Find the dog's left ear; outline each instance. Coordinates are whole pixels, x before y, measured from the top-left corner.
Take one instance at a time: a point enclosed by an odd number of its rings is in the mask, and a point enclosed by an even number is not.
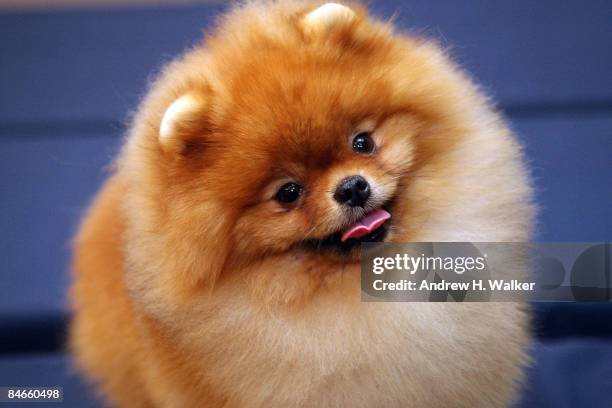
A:
[[[307,35],[312,36],[319,34],[325,35],[331,30],[335,28],[345,27],[354,22],[356,15],[352,9],[346,6],[336,3],[327,3],[310,12],[303,17],[301,22],[303,30]]]
[[[190,142],[192,142],[199,136],[207,130],[208,124],[207,111],[209,107],[209,102],[206,95],[202,92],[196,92],[194,91],[183,95],[170,104],[166,110],[160,123],[158,139],[163,151],[171,153],[181,153],[185,152]]]

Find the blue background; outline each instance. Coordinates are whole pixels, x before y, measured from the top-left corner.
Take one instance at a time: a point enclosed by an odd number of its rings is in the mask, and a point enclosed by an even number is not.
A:
[[[66,406],[98,406],[93,396],[70,370],[70,362],[62,350],[65,329],[70,241],[85,207],[107,174],[107,169],[120,144],[125,120],[145,91],[148,79],[166,62],[197,41],[222,6],[194,6],[188,7],[0,14],[0,228],[3,234],[0,254],[0,385],[64,385]],[[498,104],[524,143],[535,182],[540,210],[538,233],[539,241],[611,241],[612,233],[612,4],[608,1],[504,1],[470,0],[462,2],[416,0],[404,3],[388,1],[372,2],[371,9],[382,17],[396,16],[397,25],[418,35],[437,39],[476,79]],[[612,309],[609,304],[536,304],[534,325],[538,336],[532,348],[533,360],[520,405],[543,407],[612,406]]]

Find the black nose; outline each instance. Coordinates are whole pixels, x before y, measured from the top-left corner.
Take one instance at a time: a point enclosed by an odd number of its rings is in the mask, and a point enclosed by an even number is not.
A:
[[[337,187],[334,195],[334,199],[341,204],[345,204],[354,207],[363,207],[367,201],[370,195],[370,187],[367,181],[363,177],[356,175],[350,176],[342,180]]]

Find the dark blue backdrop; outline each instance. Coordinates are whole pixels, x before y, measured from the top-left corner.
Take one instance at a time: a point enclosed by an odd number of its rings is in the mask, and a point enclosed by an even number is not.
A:
[[[3,239],[0,248],[0,385],[65,385],[66,400],[76,407],[91,404],[78,380],[67,371],[68,363],[61,349],[65,319],[68,273],[69,241],[83,210],[105,176],[106,168],[120,144],[124,121],[146,88],[147,79],[164,63],[198,39],[221,7],[201,6],[197,7],[109,11],[76,11],[0,15],[0,204]],[[540,208],[539,241],[603,241],[612,239],[612,46],[612,4],[608,1],[504,1],[470,0],[465,2],[416,0],[403,3],[390,1],[372,2],[372,9],[381,16],[396,14],[398,25],[419,35],[436,38],[473,74],[504,111],[524,143],[532,166]],[[612,308],[603,304],[536,305],[536,326],[539,339],[533,346],[534,363],[524,393],[524,406],[612,406]]]

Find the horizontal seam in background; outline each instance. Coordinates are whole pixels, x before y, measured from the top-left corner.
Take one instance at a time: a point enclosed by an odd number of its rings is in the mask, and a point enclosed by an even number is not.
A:
[[[19,136],[25,135],[38,138],[69,137],[88,136],[113,137],[124,134],[127,128],[126,122],[107,118],[97,118],[93,117],[89,119],[63,120],[38,120],[8,121],[0,122],[0,138],[7,139],[14,139]],[[599,115],[612,115],[612,101],[602,100],[598,101],[562,102],[541,102],[498,105],[498,110],[511,120],[530,119],[563,118],[581,118]]]

